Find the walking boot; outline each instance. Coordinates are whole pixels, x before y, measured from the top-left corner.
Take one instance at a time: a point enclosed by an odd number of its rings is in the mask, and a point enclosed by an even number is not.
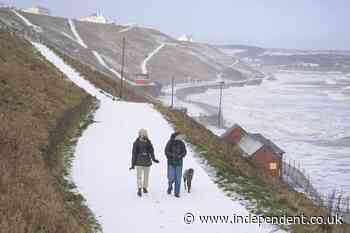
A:
[[[141,188],[139,188],[137,194],[140,198],[142,195]]]

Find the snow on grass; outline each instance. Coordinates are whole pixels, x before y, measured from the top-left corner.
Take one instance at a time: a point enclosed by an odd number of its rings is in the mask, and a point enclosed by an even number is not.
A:
[[[115,75],[120,79],[122,78],[120,73],[106,64],[104,60],[100,54],[96,51],[92,51],[93,54],[96,58],[99,63],[108,70]],[[76,29],[75,25],[72,19],[69,19],[69,24],[72,31],[76,39],[75,41],[85,48],[89,48],[88,47],[81,38],[79,34]],[[129,81],[131,80],[124,79],[125,81],[131,85],[133,85],[136,83]],[[63,34],[66,36],[67,36],[72,39],[69,35]]]
[[[70,19],[68,20],[71,30],[75,37],[77,42],[83,47],[85,48],[89,48],[88,47],[84,42],[80,36],[78,32],[72,19]]]
[[[147,58],[143,61],[141,65],[141,69],[143,74],[147,74],[148,73],[147,68],[147,64],[150,59],[162,49],[165,45],[164,43],[159,46],[147,56]]]
[[[107,69],[114,74],[120,79],[122,78],[120,73],[114,69],[112,68],[108,65],[107,65],[102,57],[97,51],[93,51],[93,54],[101,65]],[[123,80],[127,82],[127,83],[131,85],[135,85],[135,83],[131,81],[124,78]]]
[[[92,95],[96,96],[100,101],[100,108],[96,111],[95,118],[96,123],[88,127],[77,143],[73,165],[72,176],[79,190],[86,199],[89,206],[98,218],[104,233],[127,232],[209,232],[236,232],[240,233],[271,232],[275,229],[270,225],[264,225],[260,227],[256,224],[201,224],[198,215],[248,215],[249,213],[244,206],[237,201],[231,201],[217,186],[210,178],[195,158],[193,151],[188,146],[188,154],[184,162],[184,168],[193,167],[195,171],[193,182],[193,190],[190,194],[183,192],[180,199],[166,194],[167,182],[167,164],[163,149],[173,129],[165,119],[150,104],[132,103],[115,101],[100,94],[100,90],[87,81],[45,46],[37,43],[32,44],[51,62],[65,74],[69,79]],[[160,164],[154,164],[151,169],[149,193],[140,198],[136,196],[136,182],[135,171],[128,171],[130,165],[132,144],[135,139],[140,128],[146,128],[154,146],[156,157],[160,160]],[[184,215],[189,212],[195,215],[195,222],[191,224],[184,224]]]
[[[229,66],[232,68],[239,63],[239,59],[235,59],[235,61]]]
[[[77,43],[79,44],[79,42],[74,38],[68,34],[64,32],[61,32],[62,35]]]
[[[35,31],[40,32],[42,32],[42,29],[38,26],[33,24],[25,17],[17,11],[16,10],[12,10],[12,12],[18,16],[27,26],[32,27],[33,27]]]
[[[245,49],[229,49],[223,48],[225,49],[220,49],[222,52],[230,56],[234,56],[240,53],[242,53],[248,51]]]
[[[129,31],[137,26],[133,25],[131,25],[119,31],[119,33],[123,33]]]
[[[120,73],[114,69],[107,65],[103,58],[96,50],[92,51],[93,54],[96,58],[99,63],[108,70],[112,73],[117,76],[117,78],[121,79],[122,78]],[[138,84],[134,82],[124,78],[122,79],[129,84],[134,86],[138,86]],[[154,85],[154,83],[150,83],[149,86]],[[141,86],[143,85],[141,84],[140,84]]]
[[[88,81],[82,78],[81,78],[79,73],[69,66],[53,52],[48,48],[44,45],[40,43],[32,42],[32,43],[36,49],[40,51],[47,59],[57,67],[59,67],[61,71],[67,75],[73,83],[82,88],[88,93],[93,96],[94,96],[99,99],[104,99],[104,96],[99,89],[94,86]]]

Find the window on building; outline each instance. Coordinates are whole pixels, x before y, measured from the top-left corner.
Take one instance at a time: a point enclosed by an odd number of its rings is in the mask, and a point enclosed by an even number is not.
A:
[[[276,170],[277,168],[277,163],[273,162],[269,164],[270,170]]]

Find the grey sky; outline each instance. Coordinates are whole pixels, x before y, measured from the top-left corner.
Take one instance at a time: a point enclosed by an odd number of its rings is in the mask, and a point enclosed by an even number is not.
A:
[[[133,23],[156,28],[175,37],[185,34],[192,34],[195,40],[224,44],[244,44],[278,48],[341,49],[350,49],[350,31],[345,22],[350,22],[350,1],[346,0],[216,0],[175,0],[171,1],[159,0],[98,0],[6,0],[17,7],[28,7],[38,4],[49,7],[54,15],[69,17],[78,17],[87,15],[99,10],[110,20],[115,20],[120,23]]]

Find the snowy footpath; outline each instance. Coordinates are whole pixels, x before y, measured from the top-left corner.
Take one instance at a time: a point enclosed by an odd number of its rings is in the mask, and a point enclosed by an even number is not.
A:
[[[71,19],[68,20],[69,24],[69,25],[71,29],[71,30],[75,37],[77,42],[83,47],[85,48],[89,48],[87,46],[82,39],[79,34],[76,28],[73,20]]]
[[[143,74],[147,74],[148,73],[147,68],[147,64],[153,56],[157,54],[165,45],[164,43],[160,45],[154,50],[149,54],[147,55],[146,60],[145,58],[141,65],[141,69]]]
[[[149,104],[115,101],[104,95],[46,47],[40,44],[33,43],[36,48],[52,63],[67,75],[69,79],[92,95],[96,96],[100,101],[100,106],[95,115],[95,124],[90,125],[79,140],[76,149],[72,172],[72,177],[79,190],[86,199],[88,205],[95,214],[102,226],[104,233],[133,232],[174,232],[229,233],[280,232],[270,225],[264,225],[260,227],[256,224],[231,224],[227,223],[205,224],[200,222],[199,215],[246,215],[250,213],[237,201],[233,201],[224,194],[211,179],[197,161],[192,151],[188,147],[188,153],[184,161],[184,168],[192,167],[195,171],[192,194],[182,192],[179,199],[171,195],[166,194],[167,183],[166,174],[166,159],[164,153],[164,148],[173,130],[167,121]],[[136,194],[136,182],[135,171],[129,171],[132,145],[140,128],[146,128],[155,149],[156,158],[160,160],[160,164],[153,164],[151,169],[149,193],[140,198]],[[184,217],[185,213],[192,213],[194,217],[194,224],[184,224]]]
[[[41,27],[38,26],[33,24],[25,17],[16,10],[13,9],[12,12],[17,16],[28,26],[34,28],[34,30],[40,33],[41,31],[42,33],[42,31]]]

